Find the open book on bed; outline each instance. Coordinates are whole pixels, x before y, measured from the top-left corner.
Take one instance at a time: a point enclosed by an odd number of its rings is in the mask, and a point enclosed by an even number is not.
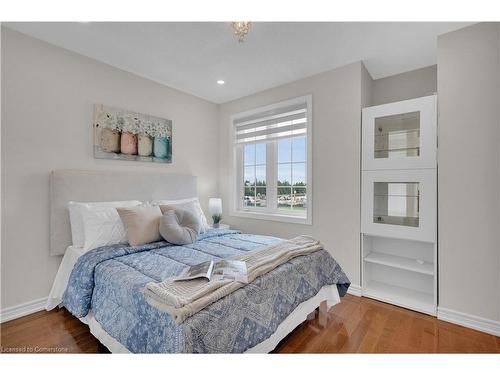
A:
[[[227,260],[220,260],[218,261],[208,261],[190,267],[183,271],[178,277],[174,278],[174,281],[182,281],[191,280],[199,278],[203,278],[209,281],[213,279],[229,279],[244,283],[248,283],[247,267],[245,261]]]

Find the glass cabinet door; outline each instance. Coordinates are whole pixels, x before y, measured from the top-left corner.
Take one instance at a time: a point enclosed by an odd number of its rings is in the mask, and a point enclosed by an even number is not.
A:
[[[374,182],[373,193],[373,222],[379,224],[402,225],[402,226],[419,227],[419,182]]]
[[[436,169],[415,169],[413,170],[378,170],[362,172],[361,201],[361,232],[369,235],[434,242],[436,234],[436,214],[437,208]]]
[[[362,150],[363,170],[388,169],[400,169],[435,168],[436,160],[436,96],[431,96],[371,107],[363,108],[362,131]]]
[[[385,158],[418,157],[420,154],[420,112],[412,112],[410,113],[400,114],[375,118],[374,125],[374,158],[378,159]]]

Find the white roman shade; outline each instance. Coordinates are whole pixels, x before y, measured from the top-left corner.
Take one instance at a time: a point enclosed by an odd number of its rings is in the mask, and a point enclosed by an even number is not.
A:
[[[235,119],[233,123],[235,128],[235,144],[243,144],[283,138],[288,138],[296,136],[306,135],[307,131],[307,121],[308,113],[307,102],[305,101],[299,103],[278,108],[271,110],[258,113],[253,115]]]

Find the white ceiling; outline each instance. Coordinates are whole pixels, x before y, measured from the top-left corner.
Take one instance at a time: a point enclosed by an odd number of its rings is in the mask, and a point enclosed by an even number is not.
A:
[[[178,22],[152,23],[8,23],[3,25],[56,45],[172,87],[217,103],[225,102],[353,62],[362,60],[374,79],[379,78],[435,64],[437,57],[436,36],[463,27],[471,23],[385,23],[364,22],[360,23],[276,23],[253,23],[252,28],[244,43],[238,43],[232,33],[228,22],[182,23]],[[222,86],[215,84],[220,78],[227,83]]]

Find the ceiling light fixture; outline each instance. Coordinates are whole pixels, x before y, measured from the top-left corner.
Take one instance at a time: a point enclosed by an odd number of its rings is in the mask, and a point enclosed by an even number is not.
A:
[[[238,42],[240,43],[244,42],[244,39],[250,30],[251,22],[232,22],[231,25],[234,35],[238,38]]]
[[[217,80],[217,84],[220,85],[224,85],[225,83],[225,81],[223,80]]]

